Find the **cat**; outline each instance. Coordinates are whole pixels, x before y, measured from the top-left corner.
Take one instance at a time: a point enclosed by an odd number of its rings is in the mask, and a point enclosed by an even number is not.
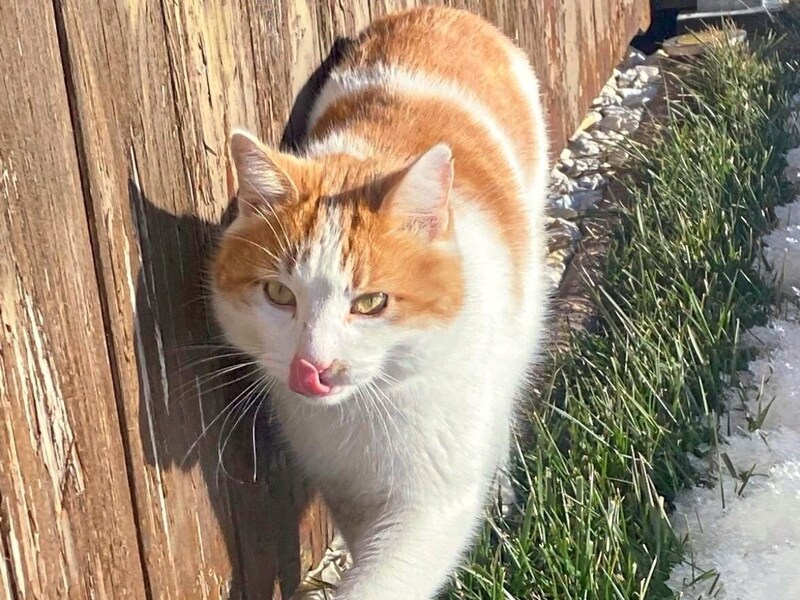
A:
[[[407,10],[378,19],[361,33],[329,76],[311,110],[305,149],[293,155],[272,149],[242,128],[231,132],[230,147],[238,181],[238,215],[222,237],[211,268],[214,312],[227,341],[254,359],[273,386],[272,405],[282,431],[307,476],[322,493],[355,561],[334,593],[335,600],[408,600],[433,598],[448,581],[478,529],[497,474],[507,464],[514,413],[545,332],[548,297],[545,270],[544,206],[547,181],[547,139],[537,79],[524,53],[489,23],[469,12],[439,7]]]

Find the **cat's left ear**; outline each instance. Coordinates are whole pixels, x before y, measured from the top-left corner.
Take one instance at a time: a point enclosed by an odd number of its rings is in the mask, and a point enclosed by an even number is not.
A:
[[[399,175],[400,179],[390,190],[381,204],[381,211],[400,219],[404,222],[406,228],[419,232],[431,240],[436,239],[448,230],[449,218],[449,197],[452,186],[454,173],[452,152],[448,145],[442,143],[431,148],[418,158]]]
[[[299,159],[267,147],[248,131],[238,128],[231,133],[230,140],[231,153],[236,170],[238,182],[238,195],[239,215],[248,215],[254,213],[263,213],[266,206],[295,200],[299,195],[290,173],[298,168]]]

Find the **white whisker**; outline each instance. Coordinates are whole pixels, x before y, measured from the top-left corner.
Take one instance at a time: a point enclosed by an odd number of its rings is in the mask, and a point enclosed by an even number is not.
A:
[[[220,418],[227,413],[229,414],[232,409],[238,405],[243,394],[245,393],[259,382],[255,382],[251,384],[232,401],[226,405],[212,421],[207,425],[203,429],[189,448],[181,462],[182,467],[184,465],[189,456],[209,430]]]
[[[216,482],[218,486],[220,471],[231,479],[238,480],[225,469],[223,458],[225,450],[236,428],[242,421],[251,407],[255,404],[264,388],[266,377],[261,377],[255,384],[249,388],[249,391],[239,404],[241,408],[238,409],[240,413],[233,424],[222,445],[218,441]],[[228,415],[222,425],[220,440],[225,431],[225,425],[233,412]]]

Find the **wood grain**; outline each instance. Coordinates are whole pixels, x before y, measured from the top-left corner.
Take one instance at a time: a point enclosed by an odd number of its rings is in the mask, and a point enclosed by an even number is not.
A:
[[[79,172],[65,80],[51,1],[32,0],[0,4],[0,64],[3,70],[0,107],[0,417],[0,587],[8,598],[143,598],[144,584],[139,552],[102,313],[102,294],[97,285],[91,242]]]
[[[232,193],[225,138],[232,124],[257,122],[256,88],[250,42],[246,5],[235,11],[227,2],[164,3],[161,8],[108,1],[87,2],[65,1],[61,6],[76,102],[76,121],[83,134],[82,163],[92,205],[103,285],[109,307],[114,371],[123,395],[124,415],[141,539],[149,586],[158,598],[192,598],[257,597],[284,577],[290,582],[299,578],[298,545],[299,492],[284,482],[272,498],[266,487],[267,476],[278,480],[280,468],[267,468],[259,481],[246,483],[248,468],[239,461],[248,451],[217,453],[234,424],[250,420],[246,415],[230,411],[203,433],[226,406],[226,396],[202,384],[218,364],[205,348],[216,343],[203,300],[203,269],[215,228]],[[288,113],[288,98],[282,111],[268,119],[277,123]],[[252,554],[264,559],[262,565],[252,565]],[[295,573],[287,573],[281,562],[291,563]],[[241,548],[242,537],[253,541]]]

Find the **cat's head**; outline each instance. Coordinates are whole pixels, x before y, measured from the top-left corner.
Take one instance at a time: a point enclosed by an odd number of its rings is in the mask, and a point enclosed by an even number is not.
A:
[[[450,148],[439,144],[400,165],[383,165],[376,159],[359,159],[342,154],[303,159],[270,149],[246,132],[236,130],[231,137],[231,150],[238,176],[238,217],[223,235],[212,269],[212,294],[216,316],[228,341],[255,359],[267,374],[303,399],[333,405],[359,391],[394,384],[404,373],[402,364],[430,332],[454,319],[463,302],[464,286],[459,255],[454,239],[449,199],[453,178],[453,163]]]

